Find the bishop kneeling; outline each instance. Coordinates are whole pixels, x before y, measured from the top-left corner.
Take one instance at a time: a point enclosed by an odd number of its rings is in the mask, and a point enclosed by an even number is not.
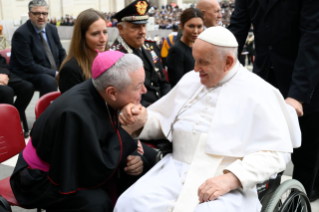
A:
[[[261,208],[256,189],[256,184],[264,181],[279,172],[283,171],[290,159],[290,155],[294,147],[300,146],[301,138],[297,115],[294,109],[286,104],[279,91],[265,81],[242,66],[237,59],[237,41],[230,31],[222,27],[210,27],[200,34],[193,47],[193,55],[195,59],[195,69],[183,77],[173,90],[157,102],[147,108],[130,104],[123,109],[120,116],[120,120],[127,131],[134,136],[140,139],[154,139],[167,138],[173,143],[173,153],[167,155],[123,194],[119,199],[115,207],[115,212],[143,211],[162,212],[166,211],[183,212],[209,212],[213,211],[224,212],[259,212]]]

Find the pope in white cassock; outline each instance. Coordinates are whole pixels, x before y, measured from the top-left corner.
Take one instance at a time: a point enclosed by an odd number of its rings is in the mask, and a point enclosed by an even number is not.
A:
[[[273,175],[284,170],[290,159],[290,154],[294,147],[300,146],[301,138],[296,111],[291,107],[286,105],[283,98],[278,90],[242,66],[237,59],[237,41],[230,31],[222,27],[210,27],[200,34],[193,47],[193,55],[195,59],[195,69],[184,76],[173,90],[157,102],[146,109],[140,106],[129,105],[123,109],[120,115],[120,121],[124,124],[123,128],[139,139],[158,139],[166,137],[173,143],[173,153],[166,156],[132,186],[120,196],[114,210],[116,212],[162,212],[166,211],[183,212],[212,212],[256,212],[261,210],[261,206],[257,196],[256,185],[268,179]]]

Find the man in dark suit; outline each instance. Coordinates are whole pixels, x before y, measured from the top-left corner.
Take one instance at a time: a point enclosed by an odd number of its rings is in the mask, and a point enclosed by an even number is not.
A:
[[[66,55],[66,53],[61,44],[59,36],[57,32],[57,28],[51,24],[47,24],[48,10],[48,4],[43,0],[34,0],[29,3],[29,20],[15,31],[12,40],[12,52],[9,67],[11,71],[23,79],[29,81],[34,85],[35,89],[40,91],[40,96],[53,91],[57,91],[57,86],[55,78],[58,72],[59,67]]]
[[[17,109],[19,111],[20,117],[23,123],[24,131],[24,136],[28,138],[28,131],[29,131],[25,113],[25,111],[33,96],[34,92],[34,88],[32,84],[22,79],[9,71],[8,66],[6,63],[6,59],[0,55],[0,103],[4,103],[14,105]],[[15,94],[18,97],[13,102]]]
[[[241,52],[246,40],[251,24],[254,26],[255,44],[256,56],[253,71],[267,81],[279,89],[288,104],[294,107],[299,117],[300,126],[302,134],[302,143],[301,148],[295,149],[292,155],[292,161],[294,165],[293,178],[299,180],[304,186],[311,202],[319,197],[319,177],[318,173],[319,167],[319,88],[318,84],[319,74],[319,29],[319,0],[236,0],[234,13],[232,15],[229,29],[233,32],[237,39],[239,44],[239,52]]]

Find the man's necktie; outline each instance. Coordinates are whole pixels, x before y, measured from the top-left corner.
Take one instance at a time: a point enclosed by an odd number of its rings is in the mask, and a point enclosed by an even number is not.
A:
[[[43,35],[44,32],[42,30],[40,33],[41,38],[41,42],[42,42],[44,48],[49,60],[51,65],[51,69],[53,70],[57,70],[56,64],[53,56],[49,46]]]

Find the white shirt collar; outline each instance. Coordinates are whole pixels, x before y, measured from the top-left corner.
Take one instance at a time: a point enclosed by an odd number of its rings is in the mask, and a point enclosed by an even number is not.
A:
[[[42,31],[43,31],[45,35],[46,31],[44,27],[42,30],[38,30],[35,26],[33,26],[37,34],[38,34]]]

